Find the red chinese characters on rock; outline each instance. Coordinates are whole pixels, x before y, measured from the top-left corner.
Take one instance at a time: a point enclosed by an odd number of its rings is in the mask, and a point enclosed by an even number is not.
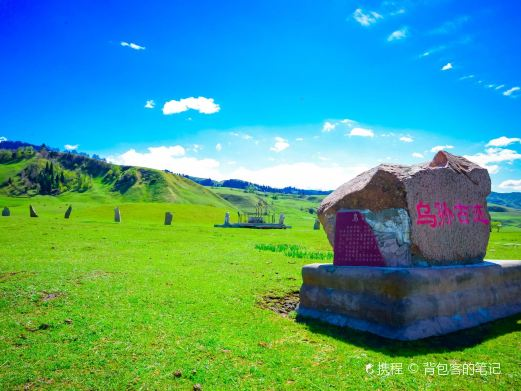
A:
[[[416,225],[426,225],[432,228],[436,228],[451,224],[456,221],[460,224],[467,225],[473,223],[479,223],[487,225],[490,224],[484,205],[478,204],[465,204],[457,203],[452,208],[448,206],[447,202],[434,202],[434,208],[431,209],[431,205],[420,200],[416,205],[417,217]]]

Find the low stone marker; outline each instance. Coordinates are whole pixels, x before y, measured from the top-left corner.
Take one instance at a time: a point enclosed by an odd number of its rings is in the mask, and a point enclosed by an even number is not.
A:
[[[313,228],[315,230],[320,230],[320,221],[319,219],[315,219],[314,225]]]
[[[7,217],[11,216],[10,215],[10,211],[8,207],[4,207],[2,211],[2,216]]]
[[[69,206],[66,211],[64,217],[65,219],[69,219],[70,216],[72,211],[72,206]]]
[[[122,222],[121,221],[121,216],[120,212],[119,207],[116,207],[114,210],[114,221],[118,223]]]
[[[35,210],[32,205],[29,205],[30,218],[31,217],[38,217],[38,216]]]
[[[486,199],[491,187],[488,171],[461,157],[442,151],[430,162],[413,166],[384,164],[367,171],[343,185],[323,200],[318,210],[318,215],[334,251],[334,264],[314,264],[304,266],[298,313],[302,317],[312,317],[340,326],[347,326],[395,339],[412,340],[448,333],[521,312],[521,261],[484,261],[490,233],[490,218],[487,211]]]
[[[171,225],[173,218],[173,214],[170,212],[166,212],[165,215],[164,225]]]

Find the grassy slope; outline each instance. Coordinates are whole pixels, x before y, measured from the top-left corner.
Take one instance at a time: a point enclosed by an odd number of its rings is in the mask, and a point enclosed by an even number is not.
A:
[[[502,226],[501,231],[516,231],[521,229],[521,210],[517,209],[509,208],[504,208],[508,211],[504,212],[490,212],[493,221],[501,222]]]
[[[56,197],[44,196],[31,197],[31,201],[35,204],[58,203],[86,203],[97,202],[101,203],[156,202],[165,202],[187,204],[196,204],[227,208],[232,208],[231,204],[221,198],[211,191],[183,177],[157,170],[143,168],[139,168],[140,181],[123,193],[112,191],[112,184],[103,183],[102,177],[93,177],[93,186],[88,191],[81,193],[70,191],[63,193]],[[6,181],[8,177],[13,177],[28,165],[33,159],[10,164],[0,164],[0,183]],[[0,189],[0,206],[9,206],[27,203],[24,197],[15,198],[7,196],[5,189]],[[155,181],[144,183],[147,178]]]
[[[225,209],[175,204],[122,204],[123,224],[112,223],[112,205],[89,202],[75,204],[71,221],[63,220],[64,203],[42,198],[41,218],[27,218],[27,200],[13,208],[13,216],[0,220],[0,389],[29,387],[86,389],[91,388],[173,388],[190,389],[194,383],[201,383],[205,389],[327,389],[518,389],[521,385],[519,352],[521,336],[521,315],[448,336],[416,342],[391,342],[367,334],[325,326],[315,322],[299,323],[258,307],[255,302],[265,293],[297,290],[301,284],[300,268],[310,260],[290,258],[282,254],[255,250],[255,244],[297,244],[318,252],[330,249],[323,231],[312,231],[307,212],[288,211],[288,221],[295,229],[281,231],[215,229],[211,224],[221,221]],[[502,374],[497,376],[426,376],[421,367],[427,362],[442,363],[500,362]],[[521,249],[507,243],[521,243],[521,232],[492,233],[489,256],[498,259],[521,257]],[[385,377],[365,374],[365,365],[381,363],[419,364],[420,373]],[[160,225],[166,208],[175,211],[174,226]],[[59,294],[55,299],[44,300],[49,293]],[[173,376],[174,370],[182,370],[180,379]],[[49,324],[48,329],[37,329],[41,324]]]
[[[8,164],[0,164],[0,185],[10,177],[13,177],[21,171],[35,159],[26,159],[28,160],[23,160],[15,162]]]

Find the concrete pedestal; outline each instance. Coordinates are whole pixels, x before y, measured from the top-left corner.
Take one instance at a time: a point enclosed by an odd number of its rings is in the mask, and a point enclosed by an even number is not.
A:
[[[304,266],[302,270],[303,282],[300,292],[300,304],[297,310],[300,316],[313,318],[339,326],[346,326],[376,334],[388,338],[402,340],[414,340],[448,333],[467,328],[521,312],[521,260],[514,261],[488,261],[472,265],[409,268],[390,267],[336,266],[329,264],[313,264]]]

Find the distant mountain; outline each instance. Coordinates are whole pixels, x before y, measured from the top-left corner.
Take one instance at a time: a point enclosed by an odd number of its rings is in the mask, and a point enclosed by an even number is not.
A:
[[[36,146],[25,143],[2,141],[0,145],[0,194],[17,197],[29,197],[39,195],[68,196],[75,193],[84,193],[86,199],[107,200],[119,199],[124,202],[168,202],[206,205],[229,208],[230,204],[224,199],[208,189],[182,176],[158,170],[138,167],[114,165],[101,159],[95,159],[82,154],[52,150],[44,146]]]
[[[231,179],[220,181],[213,180],[209,178],[201,178],[185,175],[185,177],[201,185],[211,187],[225,187],[237,189],[283,194],[304,195],[328,195],[333,191],[311,190],[301,189],[293,187],[275,188],[270,186],[260,185],[247,181],[236,179]]]
[[[501,193],[492,192],[488,197],[487,200],[490,203],[516,209],[521,209],[521,192]]]

